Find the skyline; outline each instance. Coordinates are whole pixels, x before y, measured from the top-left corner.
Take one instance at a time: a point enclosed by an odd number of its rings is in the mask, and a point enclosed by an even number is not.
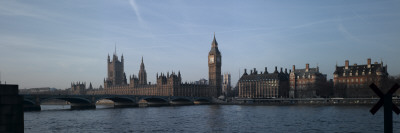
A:
[[[275,66],[291,69],[293,64],[299,69],[305,68],[305,64],[309,63],[311,67],[319,66],[321,72],[328,75],[327,79],[331,79],[336,63],[340,66],[344,65],[345,60],[349,60],[350,64],[366,64],[367,58],[371,58],[373,63],[382,61],[388,65],[388,73],[393,76],[400,75],[400,63],[396,57],[399,49],[400,36],[400,1],[330,1],[326,2],[314,1],[293,1],[289,2],[267,1],[189,1],[132,1],[64,1],[60,2],[46,1],[34,2],[0,1],[0,10],[0,65],[1,81],[10,84],[19,84],[20,88],[51,87],[62,89],[69,88],[71,82],[81,81],[87,83],[92,82],[94,87],[103,86],[103,80],[106,76],[106,63],[108,54],[113,55],[115,43],[118,57],[124,55],[126,75],[138,74],[142,55],[143,56],[149,82],[155,83],[155,73],[181,71],[183,81],[194,81],[204,78],[208,80],[207,54],[211,47],[214,31],[222,56],[222,73],[228,72],[232,74],[232,87],[236,84],[239,77],[239,70],[257,68],[260,72],[267,66],[269,73],[273,71]]]

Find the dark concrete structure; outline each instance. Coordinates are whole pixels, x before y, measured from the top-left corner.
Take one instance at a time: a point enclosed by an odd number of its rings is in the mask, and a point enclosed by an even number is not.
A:
[[[18,85],[10,85],[0,84],[0,133],[23,133],[24,131],[24,126],[23,101],[22,97],[18,95]]]

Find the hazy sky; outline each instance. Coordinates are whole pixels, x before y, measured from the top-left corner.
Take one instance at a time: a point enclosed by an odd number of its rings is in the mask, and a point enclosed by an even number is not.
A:
[[[235,85],[239,77],[239,70],[256,68],[262,72],[266,66],[271,73],[275,66],[291,69],[293,64],[298,68],[304,68],[307,62],[312,67],[319,65],[321,73],[327,74],[330,80],[334,71],[335,64],[342,65],[347,58],[351,64],[366,64],[367,58],[372,58],[372,62],[383,60],[388,66],[389,75],[400,75],[400,1],[357,0],[307,1],[268,1],[264,0],[254,1],[196,0],[192,1],[148,0],[137,1],[117,0],[80,0],[56,1],[52,0],[26,1],[2,0],[0,4],[0,70],[2,83],[19,84],[21,88],[44,87],[69,88],[71,82],[76,81],[92,82],[95,88],[103,84],[107,69],[106,62],[108,54],[113,54],[115,43],[117,47],[117,53],[119,57],[123,54],[125,61],[125,71],[128,77],[132,74],[138,75],[141,57],[143,55],[149,81],[155,83],[156,73],[181,70],[183,81],[193,81],[208,77],[207,55],[211,47],[214,31],[222,54],[222,73],[228,72],[232,74],[232,81]]]

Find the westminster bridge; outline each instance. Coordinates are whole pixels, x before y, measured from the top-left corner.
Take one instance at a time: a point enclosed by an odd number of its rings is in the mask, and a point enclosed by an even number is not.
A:
[[[135,95],[63,95],[41,94],[20,94],[23,96],[24,104],[24,110],[30,111],[31,110],[41,110],[40,105],[44,102],[55,99],[67,101],[71,105],[71,109],[92,109],[96,108],[96,103],[101,100],[105,99],[110,100],[114,102],[114,107],[123,107],[146,106],[152,106],[175,105],[180,105],[203,104],[208,104],[212,102],[212,98],[208,97],[197,97],[175,96],[151,96],[145,95],[147,96]]]

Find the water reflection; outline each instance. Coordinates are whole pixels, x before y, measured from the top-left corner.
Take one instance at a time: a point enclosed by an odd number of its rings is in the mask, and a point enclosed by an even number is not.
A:
[[[124,132],[308,132],[383,132],[383,113],[381,110],[374,116],[369,113],[370,106],[250,106],[228,105],[210,105],[188,106],[177,106],[138,108],[123,108],[115,109],[111,106],[107,106],[99,105],[98,109],[90,110],[69,110],[69,106],[65,105],[42,105],[43,111],[35,112],[25,112],[25,132]],[[400,117],[394,114],[394,132],[400,132]]]

